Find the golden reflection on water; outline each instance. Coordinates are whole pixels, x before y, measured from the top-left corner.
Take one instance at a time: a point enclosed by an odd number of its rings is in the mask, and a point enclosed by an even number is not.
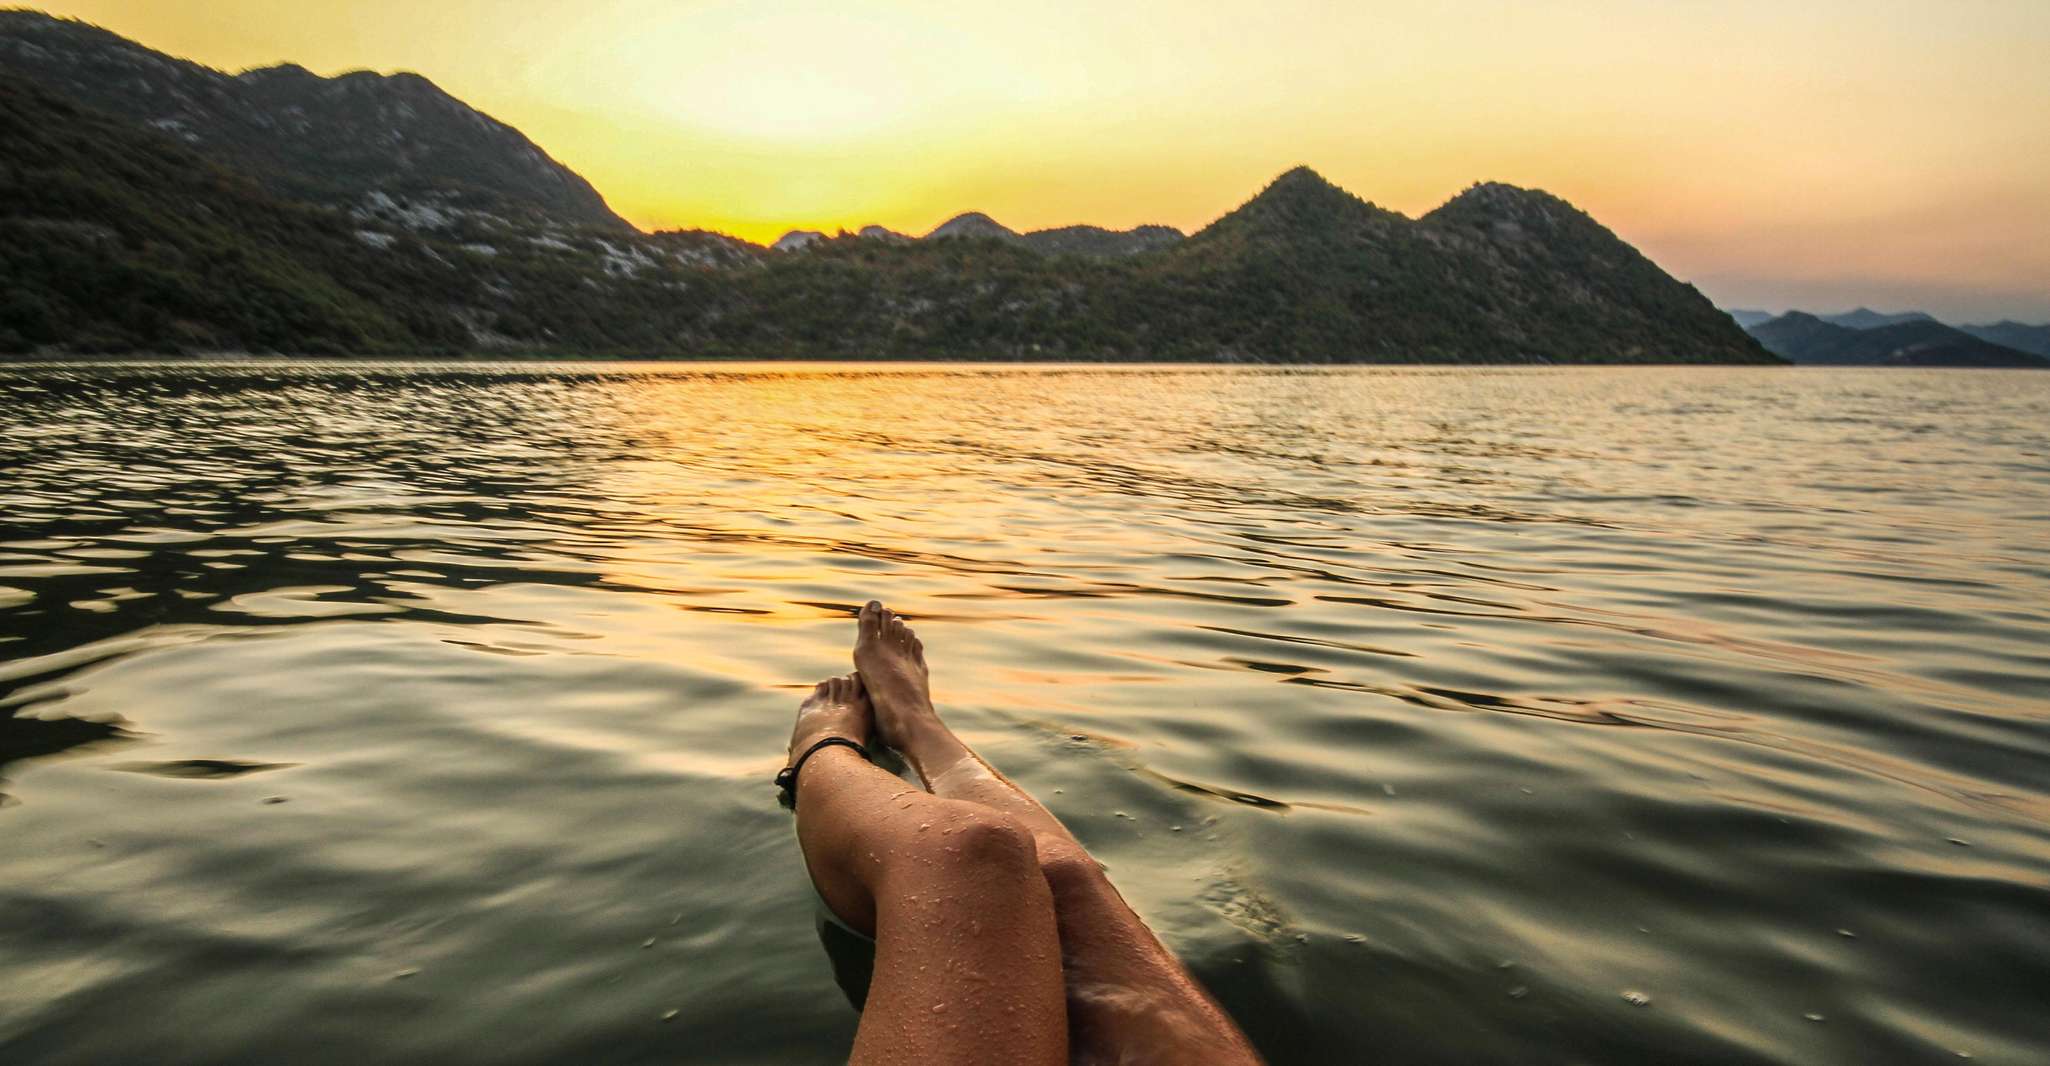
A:
[[[1985,1061],[2025,1061],[2042,1051],[2030,990],[2050,981],[2045,765],[2049,744],[2050,376],[1990,373],[866,367],[352,367],[0,369],[0,772],[17,804],[0,813],[0,1045],[21,1061],[213,1061],[255,1050],[295,1060],[834,1062],[853,1024],[820,956],[787,819],[768,787],[801,688],[847,668],[852,609],[877,595],[915,619],[933,655],[937,696],[969,738],[1072,823],[1133,901],[1235,1009],[1276,1062],[1524,1061],[1533,1047],[1576,1061],[1894,1061],[1966,1050]],[[254,1001],[230,1027],[185,1024]]]

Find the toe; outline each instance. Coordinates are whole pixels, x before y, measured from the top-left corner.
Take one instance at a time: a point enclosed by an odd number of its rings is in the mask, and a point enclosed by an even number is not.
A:
[[[887,621],[888,612],[878,600],[870,600],[858,613],[858,632],[861,637],[871,637],[880,631]]]

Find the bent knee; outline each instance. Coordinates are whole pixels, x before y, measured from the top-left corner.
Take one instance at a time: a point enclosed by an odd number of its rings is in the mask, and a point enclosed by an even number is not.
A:
[[[1041,839],[1037,845],[1038,861],[1043,875],[1057,895],[1095,884],[1104,880],[1103,868],[1082,846],[1070,839]]]
[[[1039,858],[1032,833],[1020,819],[1002,812],[979,808],[964,814],[941,839],[942,854],[949,863],[976,869],[1014,874],[1038,876]]]

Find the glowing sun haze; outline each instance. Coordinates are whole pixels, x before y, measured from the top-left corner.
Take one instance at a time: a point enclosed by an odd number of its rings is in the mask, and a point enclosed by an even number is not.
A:
[[[350,69],[413,70],[522,131],[595,184],[618,212],[646,228],[705,227],[765,241],[789,229],[882,225],[919,234],[960,210],[979,209],[1020,230],[1079,222],[1200,227],[1297,162],[1386,207],[1421,214],[1477,179],[1541,187],[1570,199],[1725,306],[1916,307],[1963,320],[2050,314],[2050,0],[1795,0],[1364,3],[1043,0],[1039,3],[615,0],[75,0],[44,9],[89,20],[160,50],[231,71],[290,59],[326,75]]]

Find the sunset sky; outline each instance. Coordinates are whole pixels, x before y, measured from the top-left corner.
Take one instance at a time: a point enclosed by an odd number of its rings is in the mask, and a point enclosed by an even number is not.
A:
[[[882,225],[919,234],[960,210],[980,209],[1019,230],[1084,221],[1120,227],[1153,221],[1197,229],[1297,162],[1380,204],[1417,215],[1483,178],[1543,188],[1572,200],[1726,307],[1923,308],[1954,319],[2050,318],[2050,0],[1716,0],[1370,3],[1042,0],[1038,3],[614,0],[81,0],[38,6],[105,26],[155,48],[231,71],[291,59],[319,72],[413,70],[520,130],[597,185],[617,211],[646,228],[705,227],[766,241],[789,229]]]

